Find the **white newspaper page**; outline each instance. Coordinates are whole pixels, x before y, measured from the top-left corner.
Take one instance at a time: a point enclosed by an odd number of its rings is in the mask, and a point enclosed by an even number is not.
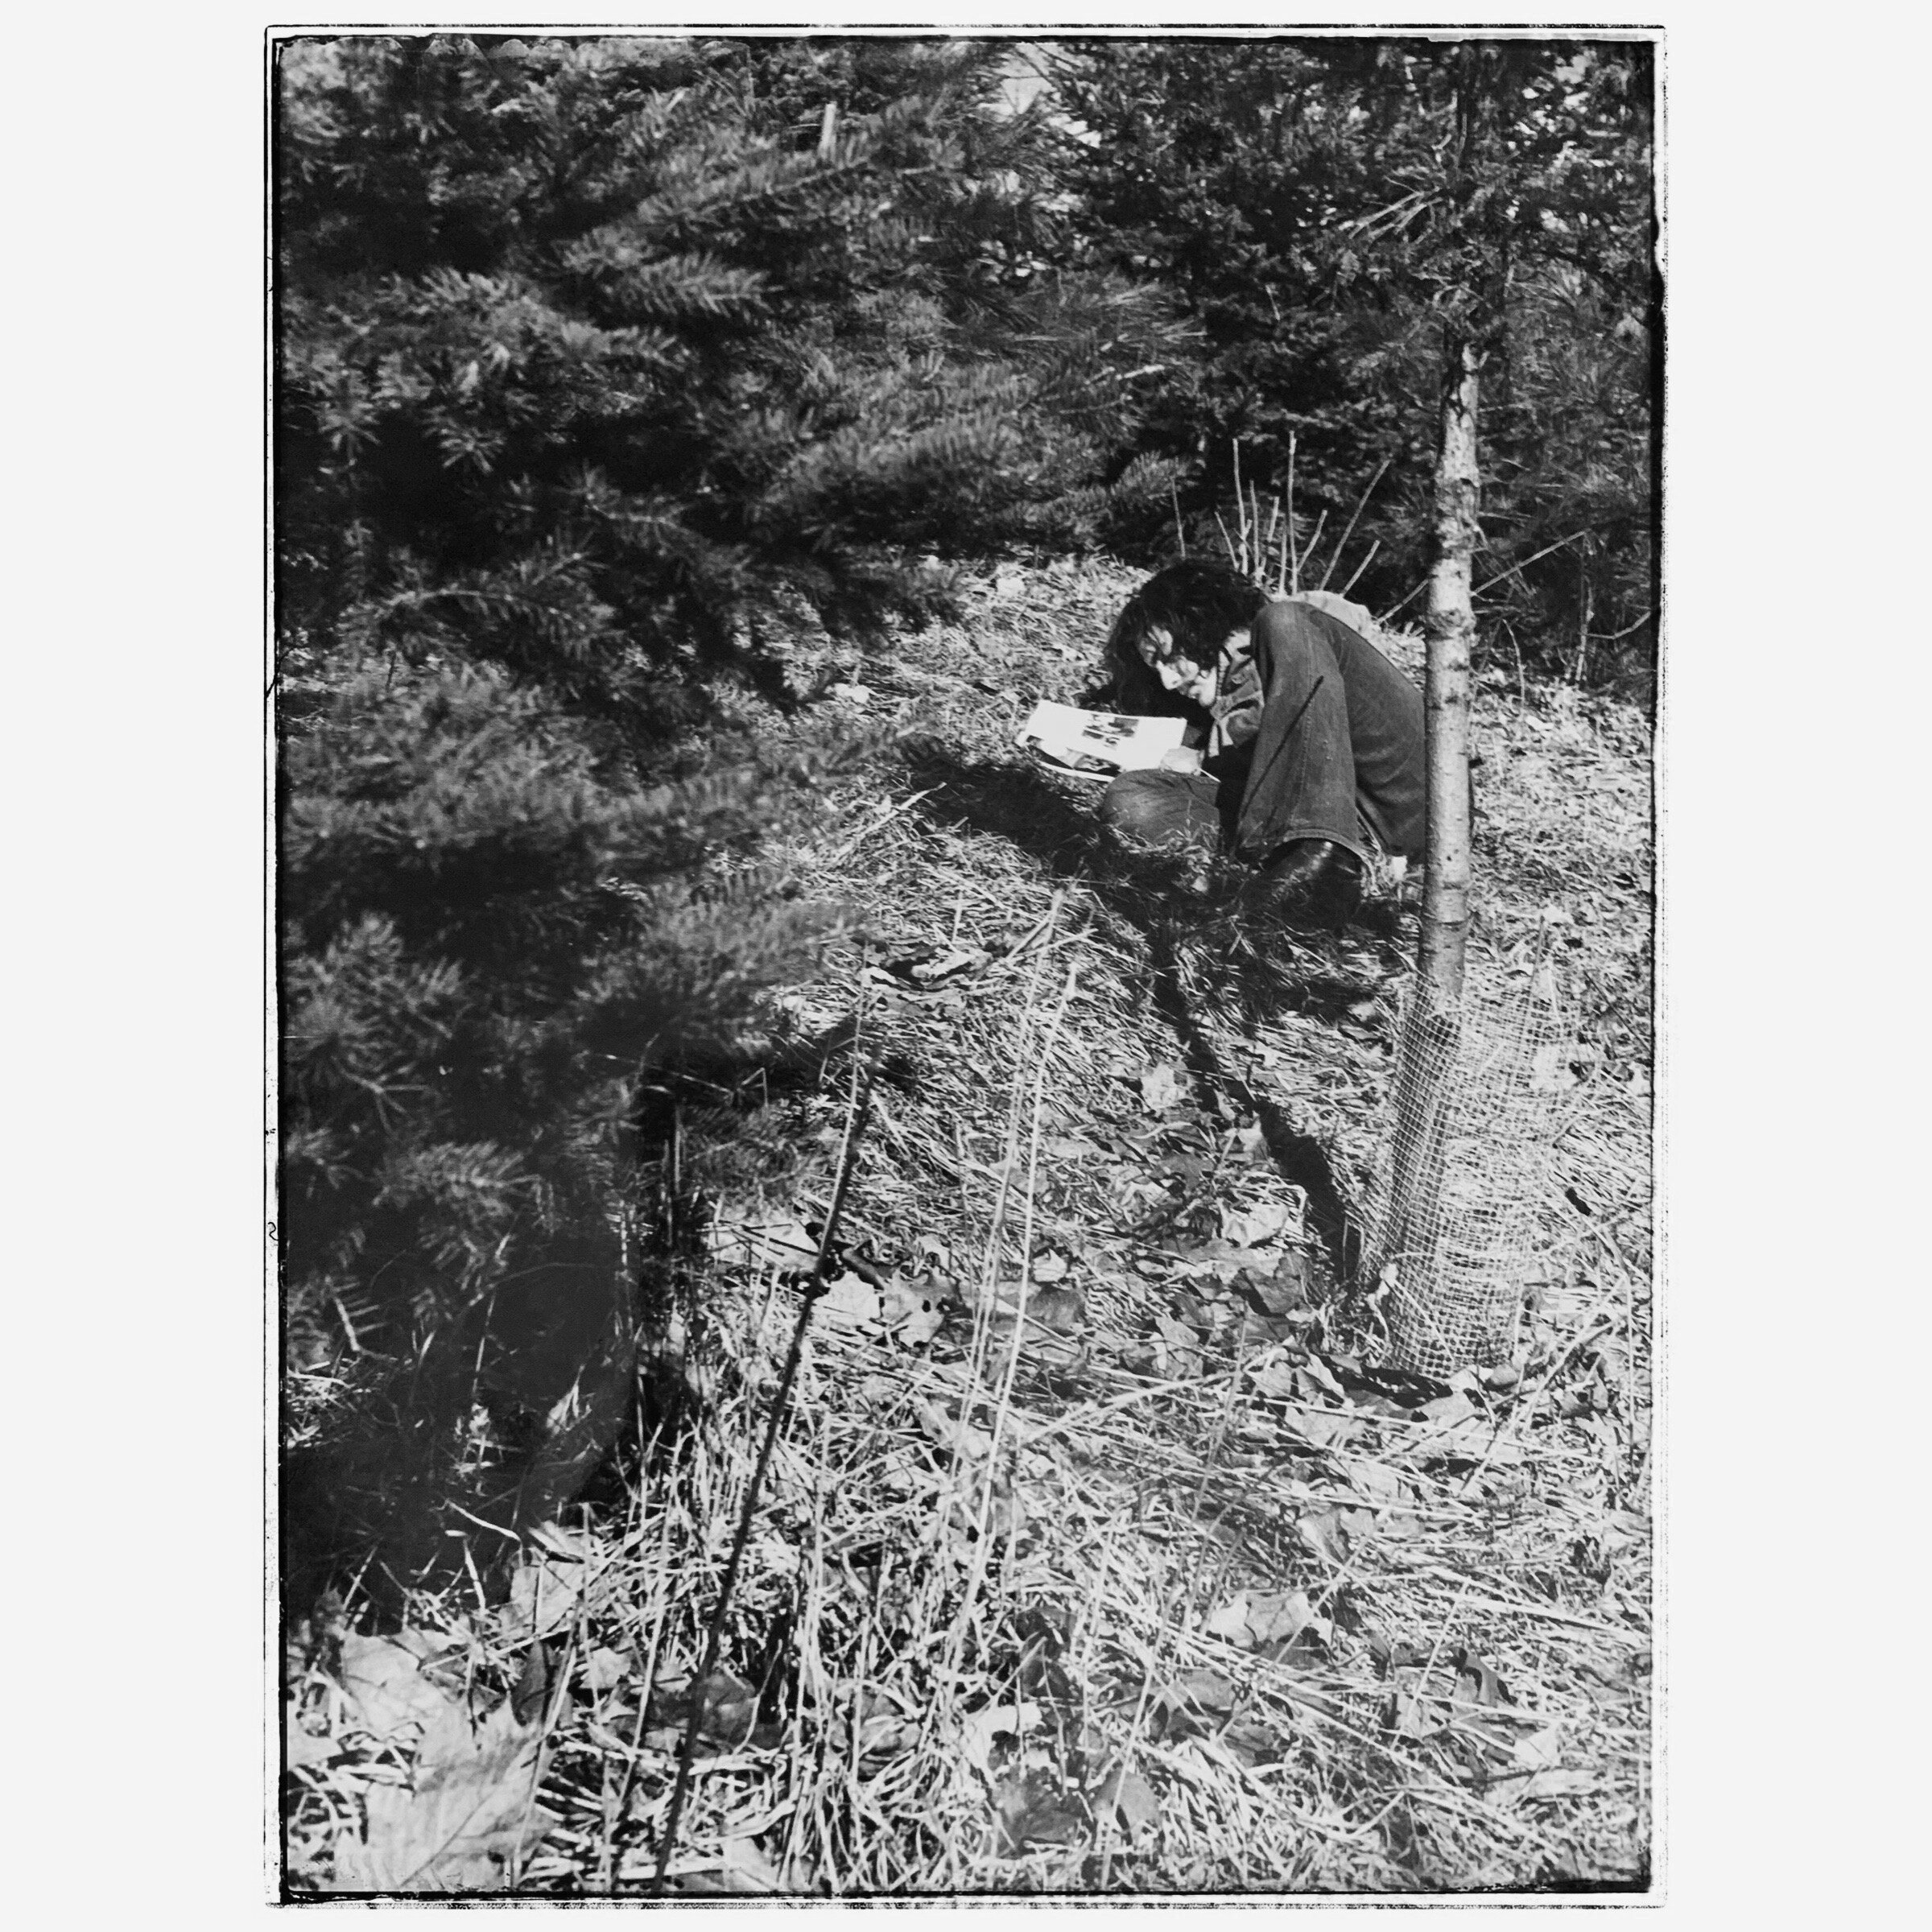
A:
[[[1125,771],[1159,767],[1163,755],[1181,745],[1186,721],[1178,717],[1124,716],[1093,712],[1047,700],[1038,703],[1019,731],[1017,741],[1049,762],[1080,775],[1105,779]]]

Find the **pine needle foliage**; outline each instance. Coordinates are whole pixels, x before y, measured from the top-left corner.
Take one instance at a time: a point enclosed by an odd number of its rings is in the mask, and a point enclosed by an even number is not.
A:
[[[1052,287],[1032,265],[1045,229],[1027,170],[1039,130],[994,113],[997,60],[972,45],[369,37],[288,43],[278,85],[277,603],[282,653],[285,1251],[291,1360],[373,1401],[426,1455],[450,1455],[490,1373],[576,1302],[593,1330],[621,1290],[639,1083],[654,1067],[729,1047],[834,918],[756,865],[760,842],[807,818],[840,752],[794,717],[780,757],[750,728],[759,704],[799,712],[786,647],[807,617],[864,646],[949,606],[955,560],[1042,540],[1091,541],[1102,467],[1126,424],[1158,308],[1100,277]]]
[[[1371,479],[1383,475],[1345,556],[1325,555],[1338,587],[1377,548],[1357,593],[1385,610],[1410,596],[1424,574],[1442,332],[1492,282],[1499,316],[1486,352],[1484,519],[1491,620],[1520,632],[1526,655],[1571,671],[1583,633],[1622,641],[1597,664],[1641,663],[1654,645],[1653,357],[1656,346],[1649,47],[1640,43],[1521,40],[1480,43],[1502,106],[1492,164],[1469,210],[1456,208],[1443,158],[1454,125],[1454,42],[1378,38],[1067,43],[1056,54],[1055,91],[1080,133],[1063,148],[1065,176],[1091,258],[1173,293],[1201,341],[1146,416],[1134,448],[1185,464],[1177,498],[1209,547],[1238,440],[1245,482],[1285,495],[1294,437],[1294,506],[1304,535],[1324,511],[1331,537],[1352,522]],[[1139,548],[1157,553],[1172,540],[1172,517],[1139,530]]]

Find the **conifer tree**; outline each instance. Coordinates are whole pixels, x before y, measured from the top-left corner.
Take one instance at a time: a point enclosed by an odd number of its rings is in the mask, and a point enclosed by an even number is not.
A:
[[[1280,489],[1296,436],[1295,494],[1305,530],[1325,510],[1332,538],[1380,474],[1336,582],[1376,552],[1357,592],[1385,611],[1418,594],[1430,564],[1443,328],[1470,280],[1470,225],[1443,160],[1455,134],[1454,45],[1418,39],[1079,43],[1059,62],[1058,94],[1086,132],[1068,145],[1066,165],[1090,248],[1125,273],[1170,283],[1203,340],[1190,372],[1147,416],[1141,446],[1195,456],[1181,500],[1213,537],[1210,511],[1229,486],[1231,443],[1241,439],[1245,475]],[[1650,52],[1645,44],[1520,40],[1483,43],[1499,71],[1496,138],[1476,197],[1490,254],[1504,269],[1496,328],[1485,339],[1484,577],[1490,605],[1548,665],[1574,667],[1578,638],[1591,629],[1640,658],[1653,639]]]
[[[761,838],[808,811],[828,758],[796,729],[782,759],[750,728],[760,704],[797,711],[783,645],[804,613],[860,641],[946,606],[954,560],[1049,535],[1077,540],[1108,437],[1130,419],[1135,330],[1092,327],[1108,299],[1090,283],[1056,303],[983,266],[970,235],[1025,233],[1025,185],[1010,165],[1027,132],[997,126],[972,49],[824,59],[804,43],[429,38],[295,42],[283,50],[278,105],[277,607],[282,645],[284,1249],[292,1364],[327,1364],[386,1448],[362,1473],[364,1492],[420,1479],[431,1492],[492,1386],[555,1393],[532,1364],[571,1365],[631,1319],[637,1258],[623,1131],[646,1067],[737,1036],[762,989],[797,968],[824,919],[753,863]],[[985,318],[999,299],[1033,308],[1031,337],[999,334]],[[299,1431],[338,1426],[303,1408]]]

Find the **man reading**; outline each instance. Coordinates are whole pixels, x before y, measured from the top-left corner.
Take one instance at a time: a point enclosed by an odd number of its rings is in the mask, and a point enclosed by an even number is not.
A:
[[[1422,696],[1402,671],[1348,624],[1308,601],[1276,601],[1228,565],[1185,560],[1162,568],[1130,599],[1109,633],[1105,656],[1112,694],[1121,711],[1186,719],[1183,748],[1167,754],[1163,769],[1125,773],[1107,787],[1101,815],[1121,833],[1152,843],[1220,846],[1260,869],[1257,898],[1286,918],[1338,925],[1360,904],[1365,864],[1373,847],[1421,862],[1426,842]]]

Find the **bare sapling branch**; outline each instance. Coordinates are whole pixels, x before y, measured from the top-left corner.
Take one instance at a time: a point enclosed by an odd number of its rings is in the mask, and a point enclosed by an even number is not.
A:
[[[1368,568],[1379,551],[1380,539],[1372,542],[1370,547],[1362,563],[1344,585],[1340,594],[1346,597]]]
[[[1289,439],[1288,467],[1286,491],[1286,526],[1290,557],[1290,594],[1299,594],[1299,562],[1295,544],[1294,477],[1296,452],[1296,436],[1291,430]]]
[[[1241,479],[1239,452],[1239,438],[1232,440],[1232,459],[1235,504],[1241,539],[1241,553],[1234,560],[1237,568],[1246,571],[1249,535],[1246,501]]]
[[[1319,515],[1314,534],[1303,553],[1304,567],[1307,572],[1312,573],[1314,559],[1319,549],[1325,526],[1327,510],[1325,506]]]
[[[1393,457],[1385,459],[1365,488],[1352,515],[1338,541],[1327,570],[1318,588],[1326,588],[1333,568],[1338,564],[1349,539],[1352,535],[1373,492],[1392,465]]]

